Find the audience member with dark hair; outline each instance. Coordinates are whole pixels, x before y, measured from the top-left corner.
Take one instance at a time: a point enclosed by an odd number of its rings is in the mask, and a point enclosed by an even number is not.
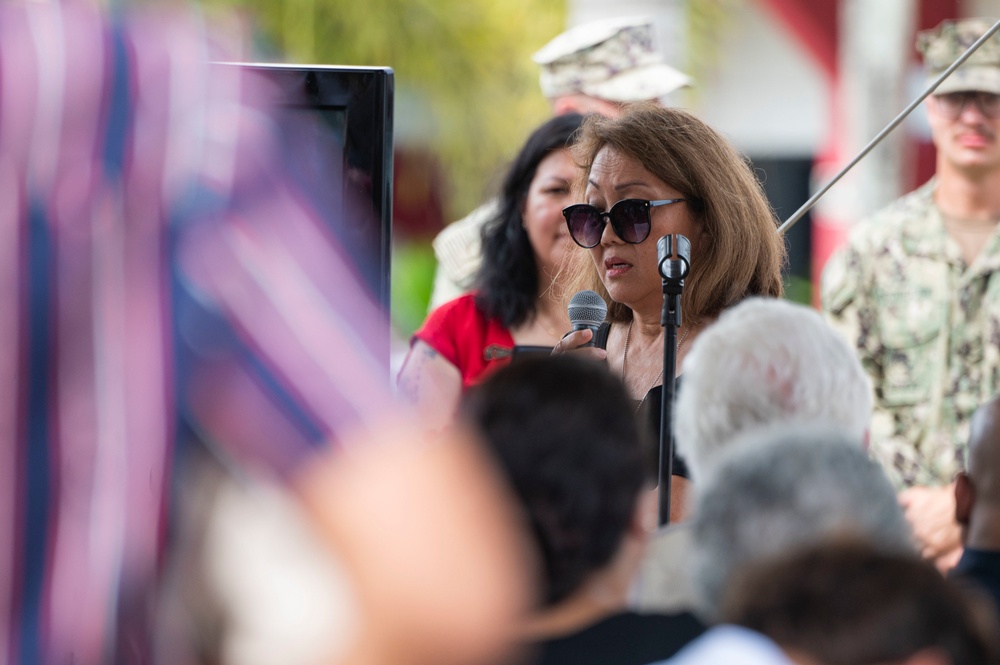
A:
[[[450,422],[463,391],[479,381],[487,373],[509,362],[516,347],[553,347],[570,327],[565,304],[551,285],[570,241],[561,210],[571,202],[571,186],[579,171],[569,151],[583,119],[579,113],[556,116],[536,129],[515,159],[504,180],[495,217],[484,229],[483,256],[474,292],[459,297],[435,309],[412,338],[410,351],[399,374],[398,385],[404,396],[442,426]]]
[[[956,519],[962,527],[962,541],[965,549],[954,572],[957,577],[970,580],[991,594],[996,606],[1000,611],[1000,444],[1000,397],[995,397],[977,409],[973,416],[964,472],[958,474],[955,487]]]
[[[885,553],[865,543],[848,540],[809,548],[749,568],[735,580],[727,593],[720,618],[727,624],[713,629],[669,662],[673,665],[713,664],[732,662],[783,665],[985,665],[997,663],[1000,655],[996,617],[991,608],[941,576],[933,566],[913,556]]]
[[[522,505],[527,526],[531,528],[541,564],[540,607],[526,623],[525,639],[537,648],[535,662],[544,664],[633,663],[638,665],[667,657],[702,631],[702,625],[691,615],[642,615],[626,611],[627,596],[650,535],[656,525],[656,495],[649,491],[651,471],[645,459],[641,434],[633,414],[634,407],[622,384],[601,364],[568,355],[521,360],[495,373],[469,393],[461,411],[474,427],[479,429]]]
[[[977,665],[996,662],[1000,652],[995,614],[948,581],[930,564],[912,556],[883,553],[869,544],[848,541],[835,544],[827,544],[779,559],[749,571],[736,580],[723,605],[722,618],[768,636],[790,654],[805,653],[825,665],[870,665],[903,662],[923,652],[928,661],[959,665]]]
[[[868,457],[857,439],[825,426],[797,425],[759,431],[734,441],[724,455],[697,485],[691,561],[703,619],[717,620],[720,600],[740,569],[775,556],[837,537],[851,536],[871,542],[883,551],[915,555],[910,530],[883,469]]]

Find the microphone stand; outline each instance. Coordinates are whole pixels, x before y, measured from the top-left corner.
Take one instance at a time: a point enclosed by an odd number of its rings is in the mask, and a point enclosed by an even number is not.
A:
[[[690,241],[683,235],[667,235],[660,238],[657,244],[658,252],[658,268],[661,275],[664,298],[660,324],[664,329],[663,377],[660,418],[658,484],[659,526],[670,524],[671,487],[674,443],[672,423],[675,388],[677,340],[677,328],[682,325],[681,297],[685,278],[690,270]]]

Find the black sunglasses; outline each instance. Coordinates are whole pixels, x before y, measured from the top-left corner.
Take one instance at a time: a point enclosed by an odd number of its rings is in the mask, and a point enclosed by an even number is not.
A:
[[[986,117],[992,119],[1000,118],[1000,95],[981,91],[964,91],[937,95],[933,98],[942,114],[951,120],[957,119],[962,113],[967,104],[976,106],[981,114]]]
[[[620,239],[631,244],[638,244],[647,239],[650,233],[651,225],[650,208],[686,201],[683,198],[660,200],[624,199],[614,204],[609,211],[604,212],[589,204],[577,204],[567,207],[562,211],[567,223],[569,232],[574,242],[585,248],[593,248],[599,244],[606,224],[605,217],[610,222],[613,229]]]

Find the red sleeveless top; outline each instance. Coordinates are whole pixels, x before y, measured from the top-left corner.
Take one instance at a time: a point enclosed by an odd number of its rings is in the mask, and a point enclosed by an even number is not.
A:
[[[414,333],[411,343],[418,339],[426,343],[460,370],[464,390],[477,383],[490,372],[510,362],[514,341],[508,329],[495,319],[489,319],[475,306],[475,293],[469,293],[446,303],[431,312],[421,327]]]

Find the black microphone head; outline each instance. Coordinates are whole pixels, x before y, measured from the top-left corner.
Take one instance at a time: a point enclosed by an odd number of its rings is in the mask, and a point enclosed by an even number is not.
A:
[[[573,295],[568,306],[568,316],[575,329],[577,325],[590,326],[598,326],[605,321],[607,314],[607,305],[601,296],[592,290],[584,290]]]

